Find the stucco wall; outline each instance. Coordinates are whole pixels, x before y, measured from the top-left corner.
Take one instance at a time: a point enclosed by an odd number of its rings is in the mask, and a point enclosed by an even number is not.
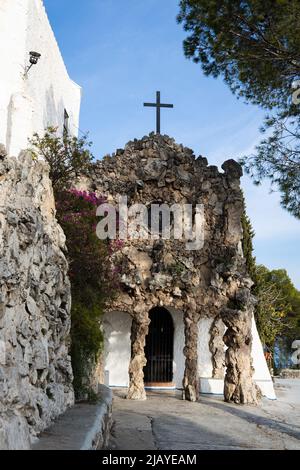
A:
[[[198,325],[198,368],[199,376],[204,378],[208,377],[212,377],[212,370],[213,372],[212,364],[212,360],[211,353],[209,349],[210,333],[210,327],[211,329],[213,319],[209,318],[200,318]]]
[[[131,318],[128,314],[120,312],[114,312],[104,315],[103,323],[105,342],[104,350],[105,376],[105,384],[112,386],[128,386],[129,383],[128,370],[130,359],[130,344]],[[182,383],[184,374],[185,360],[183,349],[185,344],[184,333],[183,312],[170,308],[169,311],[172,317],[174,325],[174,344],[173,381],[177,388],[182,388]],[[205,318],[201,318],[199,324],[199,338],[198,342],[199,362],[199,377],[208,378],[212,378],[212,369],[211,354],[209,350],[209,333],[213,319]]]
[[[174,348],[173,353],[174,351],[173,372],[173,381],[177,388],[182,388],[182,384],[184,373],[185,362],[185,358],[183,353],[183,349],[185,344],[184,330],[183,317],[183,312],[176,310],[170,308],[169,311],[172,316],[173,321],[174,325]]]
[[[105,384],[109,386],[116,386],[121,387],[129,385],[129,378],[128,371],[131,353],[131,345],[130,338],[132,319],[127,313],[121,312],[111,312],[104,315],[103,321],[104,341],[104,364]]]
[[[131,351],[130,342],[131,326],[132,320],[128,314],[121,312],[112,312],[104,315],[103,321],[104,339],[104,364],[105,384],[111,386],[116,386],[125,387],[129,385],[129,378],[128,373]],[[173,309],[169,309],[170,313],[172,317],[174,325],[174,356],[173,369],[174,373],[173,380],[177,388],[181,388],[184,371],[184,354],[183,356],[184,340],[183,313]]]
[[[129,380],[128,371],[131,352],[130,348],[131,318],[128,314],[121,312],[111,312],[104,315],[103,324],[105,341],[104,354],[105,384],[110,386],[125,387],[129,386]],[[198,341],[198,368],[201,392],[211,394],[223,394],[224,380],[212,378],[213,367],[212,364],[212,356],[209,348],[210,332],[213,320],[212,318],[201,318],[198,325],[199,334]],[[264,396],[270,399],[276,399],[273,384],[264,356],[255,321],[253,320],[252,326],[253,338],[252,357],[255,370],[254,379],[261,390]],[[183,350],[185,344],[184,333],[183,312],[175,309],[169,308],[174,324],[174,344],[173,381],[177,388],[182,388],[182,383],[184,374],[185,360]],[[224,357],[226,348],[224,344]]]
[[[256,383],[260,388],[263,395],[270,399],[276,399],[273,383],[264,355],[262,344],[260,340],[255,320],[253,317],[252,322],[252,331],[253,337],[252,352],[253,366],[255,370],[254,375],[254,379]]]
[[[27,147],[29,138],[36,132],[42,133],[47,126],[52,125],[63,129],[64,115],[65,108],[70,116],[70,132],[76,136],[78,132],[81,92],[81,88],[70,79],[44,8],[42,0],[0,0],[0,34],[1,52],[0,101],[0,141],[6,145],[9,154],[17,156],[21,150]],[[26,77],[24,75],[25,69],[29,62],[29,54],[32,50],[43,54],[38,64],[33,66]]]

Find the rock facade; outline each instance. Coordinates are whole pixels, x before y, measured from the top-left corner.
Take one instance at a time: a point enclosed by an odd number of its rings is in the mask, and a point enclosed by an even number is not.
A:
[[[74,403],[71,362],[69,354],[70,310],[70,286],[67,274],[68,266],[64,255],[65,237],[55,218],[55,209],[52,188],[48,175],[48,166],[43,162],[33,160],[30,153],[22,153],[18,160],[6,156],[5,148],[1,145],[0,152],[0,346],[0,449],[28,449],[37,434],[47,427],[50,422]]]
[[[286,379],[300,379],[300,369],[283,369],[280,373],[280,377]]]
[[[149,206],[154,203],[167,204],[201,204],[203,208],[202,222],[203,246],[195,250],[186,250],[186,240],[153,240],[127,239],[121,252],[115,254],[115,262],[122,274],[122,292],[107,310],[129,313],[132,317],[130,379],[128,397],[134,399],[145,399],[143,368],[145,364],[144,346],[149,324],[149,311],[156,306],[171,307],[184,312],[185,348],[185,371],[183,383],[183,397],[189,400],[197,400],[199,386],[197,348],[198,336],[198,322],[201,317],[209,317],[215,319],[211,334],[210,350],[213,356],[215,378],[224,374],[224,344],[222,338],[226,324],[226,346],[234,348],[234,354],[228,353],[226,361],[227,369],[225,380],[225,399],[239,403],[256,403],[256,389],[252,379],[251,352],[252,337],[249,328],[252,319],[254,299],[250,295],[251,281],[247,274],[242,251],[243,234],[241,220],[244,206],[240,183],[242,172],[240,165],[231,159],[222,165],[223,172],[219,172],[217,167],[208,165],[207,159],[200,157],[196,158],[192,150],[178,144],[167,136],[151,134],[142,139],[129,142],[125,148],[95,164],[92,172],[78,183],[78,187],[107,195],[109,202],[117,204],[119,196],[128,196],[128,207],[138,203]],[[228,310],[241,289],[248,301],[234,314]],[[240,351],[244,355],[241,363],[239,359]],[[245,366],[242,376],[239,371]]]

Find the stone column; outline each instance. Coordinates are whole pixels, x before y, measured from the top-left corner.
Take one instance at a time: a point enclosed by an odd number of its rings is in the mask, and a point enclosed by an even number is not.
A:
[[[253,372],[251,352],[252,344],[252,330],[253,299],[248,288],[240,288],[236,293],[235,297],[231,302],[230,307],[224,307],[221,312],[222,319],[227,328],[224,337],[224,341],[228,348],[225,356],[226,372],[224,386],[224,397],[225,401],[240,404],[257,404],[258,398],[258,390],[253,380]]]
[[[219,316],[214,319],[210,331],[210,335],[209,348],[212,355],[212,363],[213,369],[212,374],[212,378],[217,379],[223,379],[225,370],[225,360],[224,343],[223,338],[225,331],[225,326],[220,316]]]
[[[185,339],[184,356],[185,354],[185,369],[183,383],[183,399],[194,402],[198,400],[199,396],[199,388],[198,365],[198,325],[199,315],[196,309],[195,303],[191,303],[184,313]]]
[[[143,369],[147,362],[145,356],[144,350],[146,338],[150,321],[148,315],[148,310],[142,307],[137,306],[134,310],[135,312],[132,323],[131,334],[131,359],[129,367],[129,374],[130,382],[127,397],[128,399],[137,400],[146,400],[146,395],[144,387],[144,376]]]

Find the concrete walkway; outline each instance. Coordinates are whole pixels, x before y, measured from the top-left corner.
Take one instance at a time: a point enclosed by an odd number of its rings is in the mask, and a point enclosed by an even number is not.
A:
[[[113,417],[114,423],[110,445],[110,449],[126,450],[193,450],[216,449],[300,449],[300,379],[288,380],[276,380],[276,391],[278,398],[275,402],[264,399],[259,407],[245,406],[238,406],[224,403],[222,397],[202,396],[198,403],[193,403],[181,401],[179,392],[149,392],[147,401],[141,402],[131,401],[124,398],[125,390],[114,390]]]
[[[98,401],[94,404],[84,403],[78,403],[68,410],[53,423],[51,427],[42,433],[36,443],[32,446],[32,450],[93,450],[106,448],[110,437],[111,421],[112,394],[111,390],[103,385],[99,385]]]

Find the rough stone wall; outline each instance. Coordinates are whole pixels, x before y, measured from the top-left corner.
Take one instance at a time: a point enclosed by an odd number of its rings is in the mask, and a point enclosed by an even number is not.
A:
[[[63,253],[65,237],[55,218],[54,200],[50,181],[48,175],[48,166],[43,162],[33,160],[30,154],[22,153],[18,160],[6,156],[5,148],[1,145],[0,152],[0,356],[0,449],[28,449],[36,434],[48,426],[51,420],[59,415],[74,402],[71,362],[68,354],[70,322],[70,286],[67,274],[67,262]]]
[[[204,245],[202,249],[190,251],[186,249],[186,240],[128,240],[114,262],[121,268],[123,292],[108,309],[128,312],[133,317],[132,332],[132,353],[129,371],[130,379],[129,398],[145,399],[143,383],[144,345],[149,323],[148,312],[155,306],[171,307],[184,312],[185,342],[185,373],[183,383],[184,397],[190,400],[196,400],[198,395],[198,363],[197,354],[198,332],[197,324],[200,317],[221,318],[228,328],[232,328],[225,321],[223,308],[233,302],[239,289],[249,290],[252,284],[246,272],[241,243],[243,235],[241,221],[244,206],[240,187],[241,167],[231,159],[223,164],[223,174],[214,166],[209,166],[207,160],[201,157],[196,158],[192,150],[177,144],[167,136],[151,134],[142,139],[129,142],[125,148],[95,164],[93,172],[78,183],[81,188],[94,190],[106,195],[112,203],[116,202],[119,195],[127,195],[129,206],[140,203],[148,205],[159,202],[169,204],[204,204]],[[241,328],[241,337],[246,338],[248,349],[240,342],[235,349],[244,348],[244,360],[248,362],[242,385],[239,374],[226,374],[225,383],[235,381],[235,387],[241,393],[228,394],[229,386],[225,386],[226,399],[240,402],[255,401],[255,387],[253,383],[250,354],[252,337],[248,327],[252,319],[251,297],[244,310],[245,321],[241,322],[237,314],[237,329]],[[221,376],[223,365],[220,356],[220,338],[213,339],[222,333],[217,322],[212,330],[211,350],[213,355],[215,377]],[[231,355],[229,361],[237,362],[237,355]],[[247,393],[243,394],[243,385],[247,384]],[[232,342],[237,338],[231,335]],[[236,370],[237,364],[231,366]]]
[[[281,377],[284,379],[300,379],[300,370],[298,369],[283,369],[280,373],[280,377]]]

